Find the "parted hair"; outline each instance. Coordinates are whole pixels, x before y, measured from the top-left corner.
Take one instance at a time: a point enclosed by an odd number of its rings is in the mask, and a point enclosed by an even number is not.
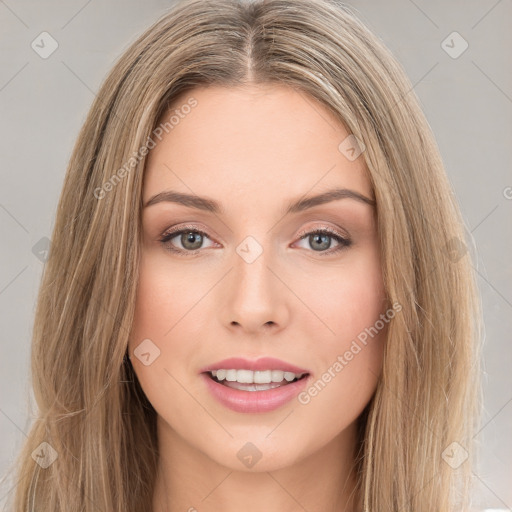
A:
[[[177,2],[127,48],[108,74],[95,98],[72,151],[56,213],[49,255],[44,268],[37,301],[31,348],[31,382],[36,406],[27,438],[15,462],[14,512],[148,512],[152,500],[158,457],[156,413],[143,392],[126,353],[133,320],[141,246],[142,187],[147,154],[140,151],[176,98],[202,86],[238,87],[247,84],[284,84],[321,102],[366,147],[362,153],[375,196],[383,280],[390,303],[399,302],[402,310],[389,322],[382,369],[375,393],[358,420],[359,436],[356,453],[358,506],[366,512],[446,512],[468,510],[472,470],[477,455],[473,443],[481,409],[480,368],[481,313],[465,225],[448,179],[434,137],[404,71],[384,45],[348,7],[336,0],[186,0]],[[454,452],[469,457],[457,467],[449,463]]]

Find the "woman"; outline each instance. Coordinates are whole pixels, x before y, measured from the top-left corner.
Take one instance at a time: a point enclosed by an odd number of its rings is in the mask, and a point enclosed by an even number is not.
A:
[[[442,511],[467,510],[480,398],[478,358],[480,314],[470,262],[464,243],[464,226],[433,137],[402,69],[374,35],[341,5],[325,0],[215,1],[189,0],[178,4],[150,28],[122,55],[100,90],[76,143],[66,176],[37,307],[32,354],[33,387],[39,411],[20,459],[14,511],[96,510],[125,511],[231,510]]]

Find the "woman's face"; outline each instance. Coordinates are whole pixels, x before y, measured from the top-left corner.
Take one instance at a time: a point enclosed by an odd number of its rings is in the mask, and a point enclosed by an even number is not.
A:
[[[374,206],[347,194],[332,195],[329,200],[307,200],[335,189],[347,189],[366,198],[374,199],[363,160],[345,128],[317,100],[284,86],[268,85],[242,88],[200,88],[181,96],[174,104],[175,116],[153,149],[148,158],[144,186],[142,215],[143,243],[135,317],[129,345],[131,361],[144,392],[158,414],[159,435],[232,469],[268,470],[286,467],[354,432],[355,422],[373,395],[381,368],[387,321],[381,321],[386,310]],[[228,378],[218,383],[206,369],[246,370],[222,372]],[[276,387],[259,392],[270,379]],[[235,357],[245,361],[218,362]],[[287,383],[302,373],[306,374],[298,381]],[[184,233],[170,233],[184,228]]]

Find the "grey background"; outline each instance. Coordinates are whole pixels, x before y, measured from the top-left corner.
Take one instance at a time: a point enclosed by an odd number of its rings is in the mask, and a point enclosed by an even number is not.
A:
[[[512,0],[430,1],[423,0],[357,1],[347,2],[396,55],[409,76],[436,137],[468,228],[477,246],[475,261],[485,315],[484,382],[485,410],[480,432],[481,462],[475,474],[475,510],[512,509],[512,339],[512,267],[511,262],[512,249],[512,177],[512,58]],[[75,140],[98,87],[115,60],[139,34],[173,4],[170,0],[130,1],[109,0],[69,1],[0,0],[0,105],[2,116],[0,144],[1,166],[0,213],[1,246],[0,265],[1,354],[0,361],[0,476],[4,476],[9,463],[20,449],[31,421],[33,399],[29,379],[30,338],[36,297],[43,264],[32,249],[43,237],[50,237],[65,170]],[[32,49],[31,43],[45,30],[58,42],[58,49],[45,60]],[[467,50],[455,59],[448,54],[441,43],[455,30],[470,44]],[[9,477],[0,489],[2,511],[15,483]],[[447,39],[453,54],[462,48],[461,41]]]

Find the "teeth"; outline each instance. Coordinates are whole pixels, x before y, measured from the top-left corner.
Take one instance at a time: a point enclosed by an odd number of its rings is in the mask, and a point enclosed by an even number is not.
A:
[[[265,384],[272,382],[282,382],[283,379],[289,382],[293,381],[295,378],[299,379],[304,375],[303,373],[297,374],[290,372],[286,372],[279,370],[269,370],[259,371],[228,369],[220,369],[209,372],[220,381],[225,380],[229,382],[234,382],[252,384],[250,383]]]

